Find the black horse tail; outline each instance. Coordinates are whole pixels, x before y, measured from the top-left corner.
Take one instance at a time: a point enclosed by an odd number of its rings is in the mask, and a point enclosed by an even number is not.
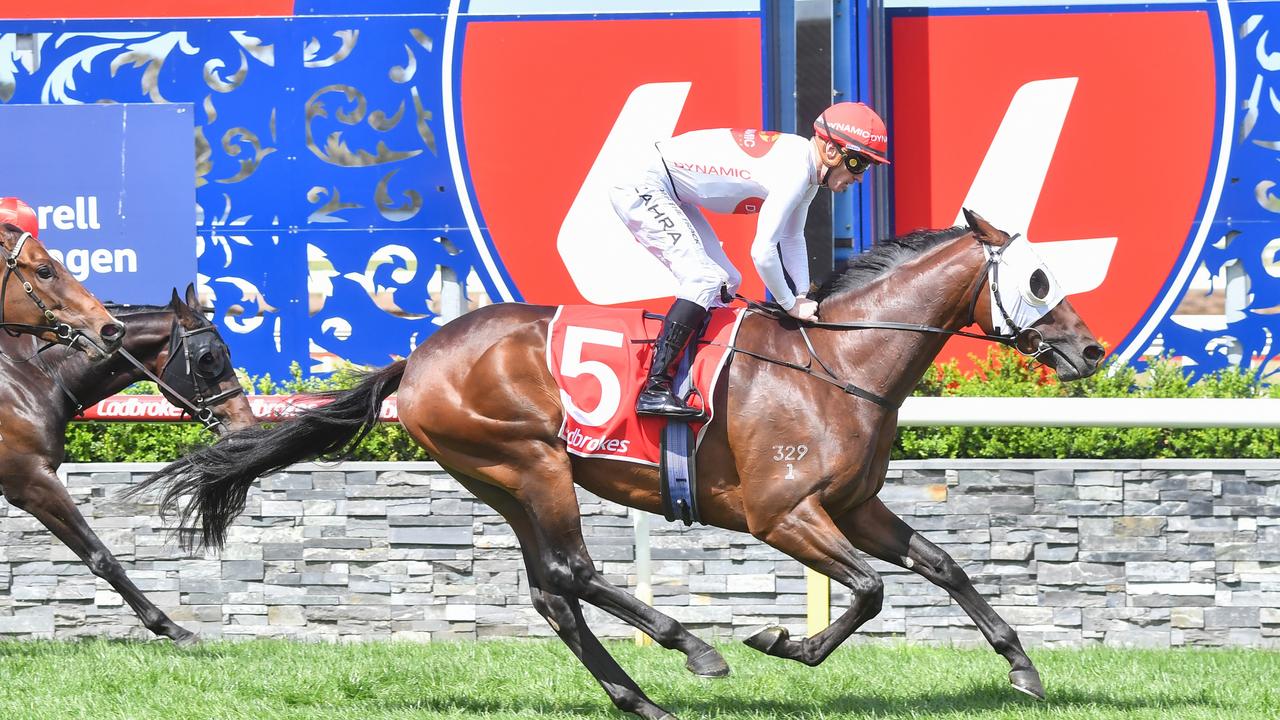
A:
[[[223,547],[228,526],[244,510],[248,489],[259,478],[281,470],[292,464],[318,458],[335,459],[347,458],[378,422],[382,401],[398,389],[407,361],[401,360],[366,376],[355,388],[306,396],[326,403],[304,410],[272,427],[257,426],[229,433],[210,446],[197,449],[158,471],[129,492],[130,496],[156,486],[164,489],[161,505],[162,516],[177,514],[184,544],[193,548]],[[198,532],[193,526],[193,520],[201,526]]]

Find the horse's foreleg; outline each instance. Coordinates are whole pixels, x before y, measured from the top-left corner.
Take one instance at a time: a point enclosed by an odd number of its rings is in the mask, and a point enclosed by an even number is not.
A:
[[[602,645],[586,625],[578,597],[589,591],[594,565],[581,541],[580,517],[575,496],[564,500],[553,497],[555,481],[545,482],[540,478],[517,486],[523,497],[517,498],[508,487],[497,487],[450,469],[450,471],[467,489],[502,514],[516,533],[526,565],[533,605],[597,681],[618,708],[649,720],[674,719],[673,715],[651,701]]]
[[[180,645],[195,643],[198,636],[173,622],[167,615],[154,605],[128,577],[120,563],[91,529],[62,484],[51,471],[41,468],[8,475],[0,480],[3,485],[4,494],[10,503],[34,516],[80,558],[96,576],[105,579],[130,606],[146,628],[158,635],[168,637]]]
[[[767,628],[747,639],[745,644],[768,654],[799,661],[811,666],[819,664],[860,626],[880,612],[883,599],[883,581],[867,562],[858,557],[855,549],[815,498],[810,497],[787,516],[777,519],[767,530],[752,533],[770,545],[848,587],[853,595],[851,605],[839,618],[818,634],[799,641],[790,639],[788,630],[780,626]]]
[[[971,618],[995,650],[1011,663],[1010,680],[1015,688],[1038,699],[1044,699],[1044,692],[1038,672],[1023,649],[1016,633],[977,592],[968,576],[950,555],[910,527],[876,497],[837,520],[840,527],[854,545],[871,555],[890,563],[912,570],[947,591]]]

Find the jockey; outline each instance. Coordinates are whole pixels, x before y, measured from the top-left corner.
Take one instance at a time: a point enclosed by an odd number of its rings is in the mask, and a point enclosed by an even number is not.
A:
[[[7,223],[17,226],[37,239],[39,230],[36,212],[23,201],[15,197],[0,197],[0,223]]]
[[[692,418],[701,414],[673,395],[672,381],[684,348],[701,326],[711,306],[721,304],[721,291],[732,295],[742,280],[701,211],[760,215],[750,253],[759,274],[775,301],[791,316],[803,321],[816,318],[818,304],[806,296],[810,283],[804,228],[810,203],[821,186],[841,193],[874,165],[887,164],[887,131],[881,118],[863,103],[843,102],[826,109],[814,122],[814,138],[756,130],[722,129],[692,131],[658,143],[651,162],[639,175],[611,189],[610,198],[615,210],[637,240],[666,265],[678,281],[678,291],[657,338],[649,375],[636,403],[637,414]],[[783,268],[794,281],[797,294],[787,284]]]

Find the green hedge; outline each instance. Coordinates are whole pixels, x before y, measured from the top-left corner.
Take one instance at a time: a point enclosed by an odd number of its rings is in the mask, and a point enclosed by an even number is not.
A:
[[[1223,429],[1181,430],[1150,428],[940,427],[901,429],[894,450],[894,458],[1156,458],[1163,457],[1206,458],[1221,457],[1280,458],[1280,429]],[[1066,397],[1280,397],[1280,385],[1263,386],[1252,373],[1222,372],[1192,380],[1172,361],[1155,362],[1140,376],[1127,366],[1074,383],[1060,383],[1055,375],[1005,348],[993,347],[985,358],[972,360],[970,369],[963,373],[955,361],[930,368],[915,394],[931,396]],[[81,423],[73,423],[67,430],[67,460],[72,462],[169,461],[179,456],[185,448],[212,441],[212,436],[192,423]],[[397,424],[381,424],[358,450],[357,459],[394,461],[428,459]],[[343,370],[327,378],[303,378],[296,363],[290,379],[277,383],[268,376],[245,380],[246,386],[261,394],[310,392],[351,387],[359,374]],[[153,394],[154,388],[143,382],[128,392]]]
[[[1280,428],[1263,429],[1065,428],[1031,427],[902,427],[893,452],[896,459],[953,458],[1280,458]],[[1251,372],[1224,371],[1192,379],[1174,360],[1154,361],[1141,377],[1129,366],[1111,368],[1084,380],[1062,384],[1053,373],[1008,348],[992,348],[985,359],[974,359],[969,373],[961,373],[956,362],[930,368],[916,391],[916,395],[1009,397],[1280,398],[1280,384],[1264,387]]]
[[[76,422],[69,425],[66,434],[66,462],[167,462],[177,458],[190,448],[211,443],[215,437],[196,423],[126,423]],[[241,381],[246,390],[258,394],[301,394],[352,387],[361,377],[357,368],[343,369],[326,378],[302,377],[300,366],[296,362],[291,365],[290,379],[277,382],[269,375],[249,376],[240,370]],[[398,424],[386,423],[380,425],[363,441],[356,459],[387,461],[424,460],[429,458],[408,436]],[[124,394],[157,394],[158,390],[152,382],[140,382],[126,389]]]

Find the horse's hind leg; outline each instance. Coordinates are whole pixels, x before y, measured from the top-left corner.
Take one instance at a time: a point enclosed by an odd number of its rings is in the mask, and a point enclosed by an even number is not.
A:
[[[91,529],[62,484],[48,468],[26,468],[20,473],[8,472],[0,481],[5,496],[10,503],[34,516],[80,558],[95,575],[106,580],[129,605],[147,629],[158,635],[168,637],[181,646],[197,642],[197,635],[176,624],[147,598],[130,580],[119,562]]]
[[[746,640],[747,645],[767,654],[799,661],[811,666],[819,664],[860,626],[881,612],[883,597],[883,581],[869,564],[857,556],[857,552],[816,499],[811,496],[784,517],[778,518],[758,533],[753,527],[753,535],[811,568],[820,572],[848,587],[853,595],[850,607],[823,631],[799,641],[790,639],[788,630],[780,626],[766,628]]]
[[[571,594],[549,590],[544,586],[536,586],[531,582],[531,598],[535,607],[603,688],[616,706],[623,711],[633,713],[647,720],[675,720],[675,716],[652,702],[619,665],[587,627],[578,598]]]
[[[1010,680],[1015,688],[1038,699],[1044,699],[1044,692],[1038,672],[1023,649],[1016,633],[977,592],[968,576],[952,557],[909,526],[876,497],[837,520],[840,527],[854,545],[871,555],[890,563],[910,569],[947,591],[972,619],[995,650],[1011,663]]]
[[[729,676],[730,669],[727,663],[716,649],[690,632],[680,623],[637,599],[629,593],[613,585],[593,569],[588,587],[584,589],[582,597],[590,603],[635,627],[648,635],[664,648],[679,650],[687,656],[685,668],[701,677],[717,678]]]
[[[531,479],[518,485],[519,496],[512,494],[508,486],[498,487],[455,471],[449,470],[464,486],[504,516],[518,537],[527,568],[533,605],[597,681],[618,708],[649,720],[674,719],[673,715],[651,701],[602,645],[586,624],[579,599],[590,586],[595,567],[581,542],[580,516],[567,466],[561,479],[542,473],[528,475]]]
[[[590,560],[583,540],[580,536],[575,539],[566,541],[574,545],[566,550],[586,558],[588,562],[579,564],[590,569],[584,572],[585,584],[581,590],[581,598],[646,633],[664,648],[678,650],[686,655],[686,668],[691,672],[702,677],[718,678],[727,676],[730,671],[728,664],[714,647],[691,633],[680,623],[637,599],[626,591],[613,585],[597,572]],[[531,526],[528,515],[515,499],[505,491],[455,473],[455,477],[474,494],[499,511],[514,528],[520,522]],[[531,529],[526,532],[517,531],[529,565],[528,547],[536,542]]]

